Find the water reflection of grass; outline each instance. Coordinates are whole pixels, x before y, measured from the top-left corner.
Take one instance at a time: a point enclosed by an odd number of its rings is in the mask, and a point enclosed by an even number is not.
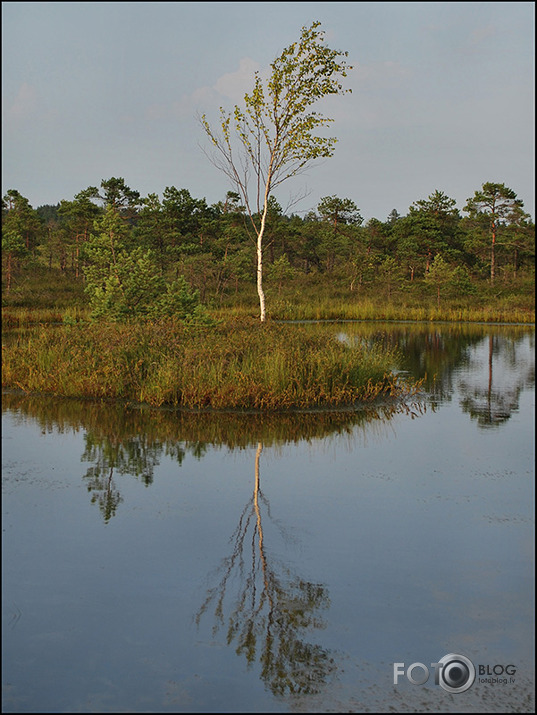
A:
[[[3,386],[38,392],[46,392],[64,396],[130,400],[155,405],[169,405],[193,408],[233,408],[272,409],[335,406],[411,391],[415,386],[406,384],[391,371],[396,358],[393,350],[380,349],[374,344],[348,347],[330,335],[310,333],[298,326],[266,324],[244,319],[204,328],[190,328],[180,324],[160,323],[137,325],[100,324],[78,324],[52,328],[43,327],[22,335],[5,349],[2,365]]]
[[[246,448],[261,442],[266,446],[319,439],[332,435],[350,435],[357,427],[366,431],[400,413],[418,414],[426,408],[418,399],[411,404],[399,401],[388,401],[354,410],[336,411],[329,410],[244,413],[240,411],[192,411],[115,403],[107,405],[97,401],[62,399],[52,396],[14,392],[3,392],[2,407],[35,420],[43,430],[64,432],[85,430],[92,445],[110,442],[118,444],[137,439],[140,453],[155,448],[174,453],[179,461],[185,450],[201,457],[207,445],[224,446],[231,449]]]
[[[403,413],[418,414],[425,409],[420,402],[409,404],[394,401],[358,410],[272,413],[200,412],[113,403],[105,404],[95,401],[62,399],[52,396],[4,392],[1,408],[14,412],[21,419],[31,418],[43,431],[72,432],[84,431],[85,448],[80,460],[90,464],[83,479],[92,501],[98,505],[105,522],[110,521],[123,501],[118,476],[125,475],[133,476],[147,486],[153,484],[154,470],[164,455],[181,465],[187,454],[201,460],[210,446],[243,449],[258,443],[268,446],[315,440],[337,435],[347,435],[355,439],[357,428],[365,438],[371,431],[375,432],[394,416]]]

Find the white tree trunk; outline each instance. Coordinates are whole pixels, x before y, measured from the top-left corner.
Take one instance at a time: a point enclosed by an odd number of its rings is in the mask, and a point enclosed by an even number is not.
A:
[[[257,236],[257,289],[260,305],[260,318],[261,322],[264,322],[266,318],[265,299],[262,282],[263,282],[263,239],[268,209],[268,205],[270,174],[270,170],[266,185],[263,212],[260,227]]]
[[[257,240],[257,290],[259,298],[260,308],[260,318],[261,322],[264,322],[266,317],[265,301],[265,297],[262,284],[263,270],[262,242],[263,234],[263,228],[258,235]]]

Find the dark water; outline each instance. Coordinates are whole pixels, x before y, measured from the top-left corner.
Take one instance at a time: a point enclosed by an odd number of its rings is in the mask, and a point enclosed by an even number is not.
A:
[[[398,370],[426,377],[426,394],[407,405],[383,405],[354,412],[262,415],[185,413],[11,394],[3,394],[3,712],[534,712],[534,330],[522,327],[379,325],[345,324],[310,328],[335,331],[346,341],[373,340],[401,348]],[[435,683],[432,665],[448,654],[464,655],[477,669],[474,685],[457,694]],[[394,663],[424,663],[432,673],[425,684],[413,684],[403,675],[394,684]]]

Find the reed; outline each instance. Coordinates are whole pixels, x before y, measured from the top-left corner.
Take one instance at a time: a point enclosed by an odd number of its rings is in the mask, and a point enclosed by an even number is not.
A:
[[[386,396],[415,393],[420,385],[401,381],[392,371],[398,357],[394,353],[364,343],[350,347],[330,336],[309,333],[298,326],[279,325],[271,322],[262,325],[255,319],[221,321],[217,326],[195,328],[171,322],[160,322],[132,325],[79,323],[56,326],[42,326],[19,336],[3,350],[2,375],[3,386],[31,392],[51,393],[64,396],[133,401],[157,406],[168,405],[190,408],[233,408],[265,410],[341,406]]]

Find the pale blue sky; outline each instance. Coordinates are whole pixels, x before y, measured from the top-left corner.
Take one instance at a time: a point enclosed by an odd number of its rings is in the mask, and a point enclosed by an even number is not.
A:
[[[116,175],[145,196],[175,185],[212,204],[224,198],[231,185],[199,149],[206,142],[195,115],[199,110],[216,122],[220,105],[233,106],[250,88],[255,69],[264,71],[281,50],[299,37],[301,27],[320,19],[329,46],[349,52],[348,61],[355,66],[346,81],[353,94],[328,98],[321,110],[335,120],[330,133],[339,139],[334,156],[281,188],[276,196],[285,209],[289,198],[307,190],[310,194],[292,209],[302,213],[315,208],[322,196],[333,195],[354,200],[365,218],[385,219],[393,208],[406,215],[410,205],[439,189],[456,200],[459,210],[485,181],[504,183],[516,192],[534,218],[534,2],[391,3],[345,2],[301,3],[122,2],[62,3],[2,2],[2,80],[3,100],[2,195],[12,187],[26,196],[34,207],[71,198],[81,190]]]

